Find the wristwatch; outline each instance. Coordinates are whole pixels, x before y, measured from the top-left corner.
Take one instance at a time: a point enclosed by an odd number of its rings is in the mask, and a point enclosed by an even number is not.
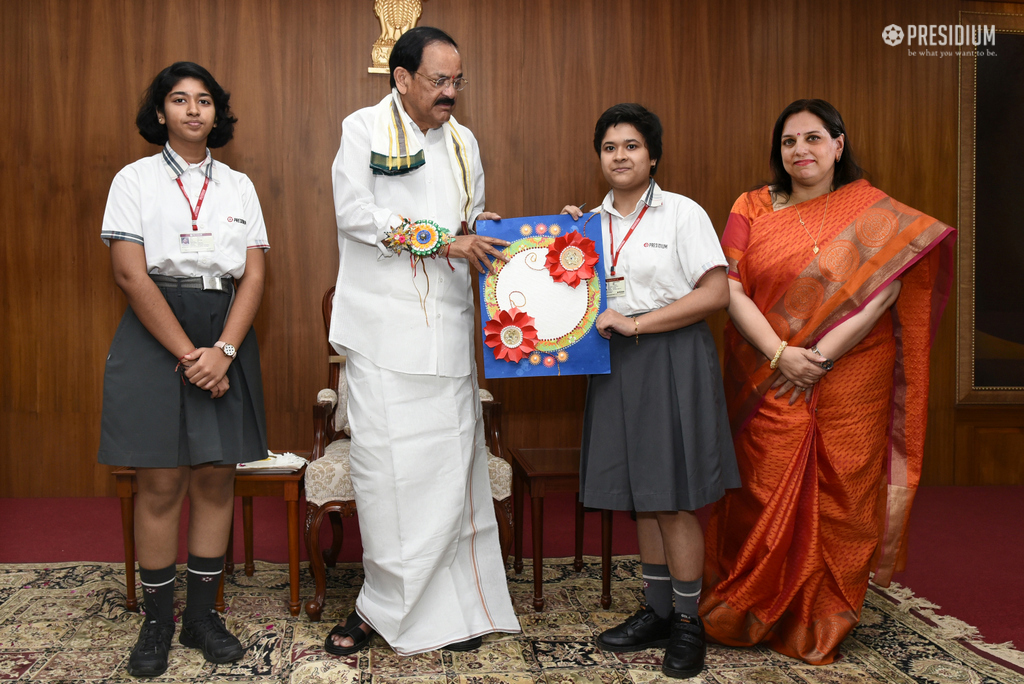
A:
[[[821,368],[827,372],[831,371],[834,366],[834,362],[826,357],[825,361],[824,361],[819,364]],[[824,355],[817,349],[816,345],[811,347],[811,351],[820,356],[824,357]]]
[[[232,345],[226,343],[222,341],[219,341],[214,344],[214,347],[219,348],[224,354],[226,356],[232,359],[234,359],[236,355],[236,348]]]

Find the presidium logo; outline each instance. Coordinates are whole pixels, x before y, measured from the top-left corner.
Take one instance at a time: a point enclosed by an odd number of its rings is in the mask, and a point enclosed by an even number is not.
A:
[[[901,27],[891,23],[883,32],[883,40],[890,46],[896,46],[902,43],[904,37],[904,33]]]
[[[987,48],[995,45],[995,25],[907,25],[906,30],[897,24],[889,24],[882,32],[883,41],[892,48],[903,44],[905,38],[909,56],[933,56],[942,57],[965,56],[996,56],[995,51]],[[912,45],[918,49],[911,49]]]

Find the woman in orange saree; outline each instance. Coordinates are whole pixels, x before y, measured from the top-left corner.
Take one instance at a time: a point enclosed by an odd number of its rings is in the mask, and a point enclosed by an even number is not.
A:
[[[921,470],[927,413],[930,345],[952,284],[953,229],[900,203],[860,178],[840,114],[822,100],[799,100],[786,108],[775,124],[771,157],[774,182],[737,199],[722,238],[730,270],[730,320],[725,333],[725,388],[743,488],[729,491],[714,507],[706,534],[705,586],[700,609],[709,638],[725,645],[747,646],[762,642],[778,652],[815,664],[832,663],[844,638],[857,625],[871,570],[876,583],[886,586],[905,560],[905,528]]]

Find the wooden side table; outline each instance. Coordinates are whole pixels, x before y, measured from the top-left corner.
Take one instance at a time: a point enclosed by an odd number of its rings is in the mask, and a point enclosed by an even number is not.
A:
[[[299,525],[298,506],[299,496],[302,491],[305,466],[298,470],[286,473],[237,472],[235,480],[235,495],[243,498],[243,523],[245,550],[245,570],[247,577],[254,573],[252,502],[252,496],[280,496],[286,501],[290,592],[288,605],[290,614],[295,617],[300,612],[299,585],[299,540],[302,534]],[[126,589],[126,606],[129,610],[138,611],[138,604],[135,588],[134,498],[137,487],[134,468],[120,468],[113,472],[121,504],[122,522],[125,551]],[[233,530],[229,540],[224,572],[233,572]],[[218,593],[217,606],[219,610],[224,610],[222,590]],[[294,452],[308,459],[309,452]]]
[[[508,448],[513,469],[513,496],[515,531],[515,552],[514,569],[517,574],[522,571],[523,521],[523,494],[527,492],[531,496],[532,516],[534,595],[533,604],[535,611],[543,611],[544,603],[542,580],[544,495],[548,492],[578,492],[580,449],[576,448]],[[606,609],[611,605],[610,586],[612,511],[602,509],[602,587],[601,606]],[[576,501],[575,570],[582,570],[582,545],[584,508],[581,502]]]

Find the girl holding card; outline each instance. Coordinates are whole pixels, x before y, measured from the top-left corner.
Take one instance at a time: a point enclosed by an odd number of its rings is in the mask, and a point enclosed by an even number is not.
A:
[[[662,671],[670,677],[696,676],[703,669],[705,648],[704,629],[696,611],[701,589],[704,544],[703,531],[693,511],[722,497],[726,489],[740,486],[726,410],[716,346],[705,318],[729,305],[727,263],[708,215],[698,204],[681,195],[663,191],[653,179],[662,155],[662,126],[657,116],[638,104],[617,104],[603,113],[596,125],[594,143],[604,176],[611,187],[600,208],[608,307],[595,322],[600,333],[610,340],[611,375],[590,376],[580,466],[580,497],[586,507],[635,511],[647,604],[619,626],[603,632],[596,641],[602,649],[620,652],[667,646]],[[562,210],[578,219],[583,213],[573,205]]]

